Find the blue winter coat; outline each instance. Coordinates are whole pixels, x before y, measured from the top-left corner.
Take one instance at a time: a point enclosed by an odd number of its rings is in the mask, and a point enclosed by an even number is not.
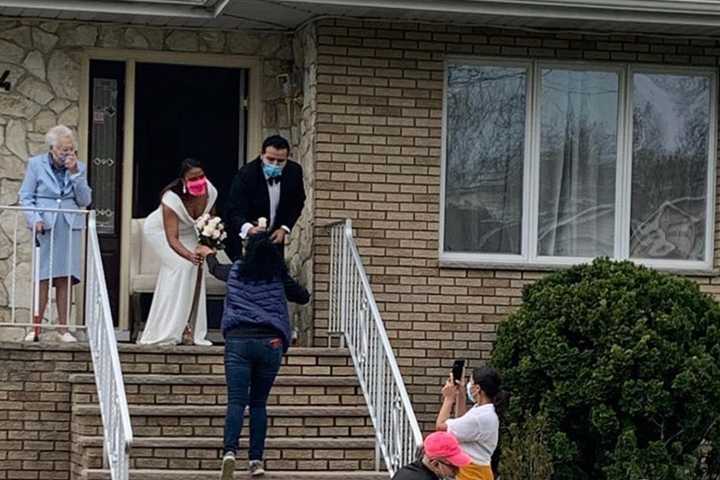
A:
[[[290,277],[285,268],[280,276],[269,281],[255,280],[245,277],[240,273],[241,261],[237,261],[231,265],[219,265],[214,257],[208,256],[209,271],[218,278],[227,282],[227,291],[225,299],[221,327],[224,336],[229,330],[241,327],[271,327],[281,333],[285,352],[289,348],[292,337],[287,301],[302,304],[309,303],[310,296],[308,292]]]

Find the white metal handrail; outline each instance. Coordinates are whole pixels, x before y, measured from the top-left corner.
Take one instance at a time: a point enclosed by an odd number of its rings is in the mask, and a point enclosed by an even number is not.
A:
[[[36,221],[41,221],[40,214],[49,215],[57,221],[60,214],[81,217],[85,225],[90,212],[83,209],[66,209],[0,205],[0,212],[6,221],[5,230],[12,227],[10,254],[4,261],[11,263],[7,268],[10,284],[8,295],[8,304],[2,306],[10,309],[9,323],[0,321],[0,327],[17,327],[27,329],[36,328],[38,334],[40,329],[53,329],[64,328],[68,325],[56,323],[54,320],[61,317],[59,308],[55,311],[53,299],[53,287],[57,278],[64,278],[71,284],[71,273],[69,268],[66,275],[60,276],[53,272],[55,245],[64,240],[67,245],[67,251],[61,252],[71,259],[74,251],[72,229],[67,230],[66,238],[59,238],[54,225],[47,225],[47,230],[42,234],[48,236],[49,249],[47,261],[48,265],[49,286],[42,287],[40,279],[40,236],[34,228],[28,228]],[[18,297],[28,296],[28,322],[23,322],[18,315],[18,309],[23,307],[18,303]],[[25,244],[30,245],[30,259],[31,267],[28,273],[18,268],[22,262],[28,260],[22,254],[27,254],[20,246]],[[48,297],[47,306],[48,313],[40,312],[39,298],[41,288],[46,288]],[[68,300],[64,308],[64,316],[70,324],[72,302],[70,293],[68,293]],[[84,325],[72,323],[70,329],[84,329]],[[43,322],[43,318],[47,318],[47,322]],[[29,288],[23,288],[27,284]]]
[[[88,224],[88,244],[85,315],[99,401],[104,433],[104,459],[111,473],[112,480],[127,480],[129,476],[129,457],[133,436],[113,322],[104,273],[96,225],[96,215],[92,210]]]
[[[329,226],[331,236],[330,253],[329,321],[328,332],[330,336],[339,335],[342,342],[347,344],[370,414],[376,434],[376,467],[379,471],[381,457],[391,476],[402,466],[415,460],[423,441],[422,435],[413,410],[398,366],[356,245],[353,237],[350,219]]]

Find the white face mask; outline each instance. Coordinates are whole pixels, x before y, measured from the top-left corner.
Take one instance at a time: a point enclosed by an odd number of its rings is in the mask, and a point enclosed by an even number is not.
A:
[[[470,382],[469,381],[466,385],[466,387],[467,397],[469,401],[475,403],[475,401],[472,394],[472,383]]]

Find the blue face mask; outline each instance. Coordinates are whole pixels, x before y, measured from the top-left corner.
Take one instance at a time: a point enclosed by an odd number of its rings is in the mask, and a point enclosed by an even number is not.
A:
[[[282,167],[277,165],[270,165],[272,164],[263,163],[263,166],[262,164],[264,174],[266,177],[271,178],[281,176],[282,172]]]

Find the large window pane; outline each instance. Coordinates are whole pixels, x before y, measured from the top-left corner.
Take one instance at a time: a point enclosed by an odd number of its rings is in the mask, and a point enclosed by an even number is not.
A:
[[[688,260],[699,261],[705,260],[706,206],[709,142],[709,121],[712,83],[710,77],[701,75],[677,75],[653,73],[636,73],[633,78],[633,143],[630,257],[638,258]]]
[[[523,193],[523,169],[526,113],[527,69],[522,67],[467,65],[450,64],[448,68],[445,222],[444,249],[449,252],[473,252],[491,254],[520,254]]]
[[[617,155],[617,132],[619,75],[613,72],[543,69],[541,73],[541,102],[540,107],[541,123],[538,236],[538,255],[583,257],[612,256],[614,251],[615,186]]]

